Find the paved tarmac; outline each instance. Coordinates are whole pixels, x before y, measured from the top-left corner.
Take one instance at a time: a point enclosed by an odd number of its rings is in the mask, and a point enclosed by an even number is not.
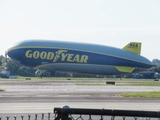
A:
[[[0,92],[0,112],[1,114],[24,113],[49,113],[49,112],[53,113],[53,109],[56,107],[61,107],[65,105],[67,105],[71,107],[72,108],[93,108],[100,109],[104,108],[105,109],[123,109],[128,110],[126,109],[133,110],[154,110],[159,111],[160,109],[160,99],[149,98],[125,98],[120,95],[125,92],[150,91],[155,91],[160,90],[160,87],[155,87],[133,86],[78,86],[74,84],[78,81],[67,80],[56,81],[50,80],[0,80],[0,88],[5,89],[5,91],[4,92]],[[105,81],[97,81],[100,83],[105,83]],[[77,82],[80,83],[85,81],[79,81]],[[98,82],[96,81],[92,81],[93,82]],[[86,81],[86,82],[90,82],[90,81]]]

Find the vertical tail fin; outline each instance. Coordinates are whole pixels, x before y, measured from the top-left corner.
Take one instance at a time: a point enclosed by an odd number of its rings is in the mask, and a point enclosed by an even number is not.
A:
[[[141,43],[139,42],[130,42],[130,43],[126,45],[123,49],[124,50],[135,53],[135,54],[139,54],[140,56],[141,52]]]

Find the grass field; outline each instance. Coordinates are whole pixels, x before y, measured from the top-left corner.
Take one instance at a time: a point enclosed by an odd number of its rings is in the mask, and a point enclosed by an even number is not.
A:
[[[2,91],[6,91],[4,89],[0,89],[0,93]]]
[[[106,80],[121,81],[141,81],[139,82],[150,81],[148,82],[153,81],[155,80],[153,79],[140,79],[126,78],[121,78],[123,79],[117,78],[97,78],[99,77],[95,78],[83,78],[69,77],[43,77],[42,79],[39,77],[30,77],[18,76],[18,78],[14,80],[23,80],[26,78],[31,78],[33,80],[64,80],[68,79],[75,80]],[[3,79],[8,80],[13,80],[13,79],[4,78],[0,78],[1,81]]]
[[[39,77],[30,77],[18,76],[18,78],[17,79],[5,78],[0,78],[0,80],[25,80],[27,78],[31,78],[33,80],[65,80],[69,79],[74,80],[104,80],[108,81],[106,80],[115,81],[116,83],[116,81],[131,82],[158,82],[160,81],[156,81],[153,79],[140,79],[126,78],[121,78],[123,79],[117,78],[83,78],[69,77],[43,77],[42,79]]]
[[[122,96],[125,97],[132,97],[145,98],[160,98],[160,91],[154,91],[150,92],[141,92],[127,93],[123,93]]]

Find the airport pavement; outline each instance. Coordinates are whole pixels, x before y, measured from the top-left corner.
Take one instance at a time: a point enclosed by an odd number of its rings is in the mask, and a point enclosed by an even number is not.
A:
[[[160,110],[160,99],[156,99],[150,98],[151,99],[139,98],[123,98],[120,94],[124,92],[147,91],[151,91],[160,90],[160,87],[154,87],[132,86],[78,86],[74,84],[74,81],[70,82],[72,81],[67,82],[66,80],[62,81],[57,81],[57,82],[41,80],[37,81],[20,81],[16,80],[6,81],[0,80],[0,88],[5,89],[5,91],[4,92],[0,92],[0,113],[2,114],[6,114],[11,113],[9,114],[18,113],[46,113],[50,112],[53,113],[53,109],[56,107],[61,107],[65,105],[67,105],[71,107],[72,108],[90,108],[103,109],[101,108],[108,109],[118,109],[141,110],[156,110],[156,111]]]

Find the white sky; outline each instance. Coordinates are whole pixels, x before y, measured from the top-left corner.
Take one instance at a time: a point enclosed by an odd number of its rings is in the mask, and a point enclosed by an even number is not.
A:
[[[142,42],[142,51],[141,55],[144,56],[150,60],[156,59],[156,58],[160,60],[160,53],[159,55],[160,47],[160,0],[0,0],[0,55],[4,55],[5,51],[7,47],[16,42],[28,39],[42,39],[57,40],[70,41],[81,42],[94,43],[112,46],[120,48],[124,47],[127,44],[132,41]]]

